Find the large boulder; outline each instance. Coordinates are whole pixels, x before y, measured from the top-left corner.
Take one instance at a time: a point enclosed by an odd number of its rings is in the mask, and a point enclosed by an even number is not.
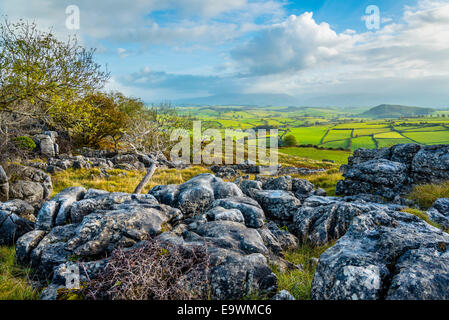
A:
[[[81,200],[85,196],[86,190],[82,187],[71,187],[64,190],[43,205],[38,213],[37,218],[36,225],[36,229],[49,231],[53,227],[56,225],[64,225],[68,220],[70,216],[70,212],[72,208],[72,204],[77,201]]]
[[[211,205],[210,208],[221,207],[230,210],[237,210],[243,215],[245,226],[252,228],[259,228],[263,226],[265,219],[264,212],[258,203],[254,200],[250,198],[246,197],[229,197],[231,198],[219,199],[215,200]]]
[[[339,181],[337,188],[337,194],[342,195],[350,195],[363,193],[379,195],[391,200],[397,195],[401,193],[405,186],[411,184],[407,174],[407,166],[401,163],[383,159],[379,160],[370,160],[349,168],[344,175],[345,179],[344,181]]]
[[[194,215],[202,213],[214,200],[232,197],[239,197],[243,196],[242,191],[233,183],[229,182],[225,182],[221,179],[211,174],[205,173],[206,174],[201,174],[180,185],[163,185],[152,188],[149,193],[162,203],[181,209],[186,214]]]
[[[4,203],[0,203],[0,245],[13,245],[19,237],[33,230],[34,226],[33,220],[34,216],[33,217],[34,208],[29,205],[25,202],[18,200],[11,201],[8,201]]]
[[[261,237],[255,229],[246,228],[243,224],[229,221],[214,221],[202,225],[194,232],[186,232],[182,238],[170,232],[163,233],[159,238],[163,241],[185,248],[196,246],[206,247],[207,252],[210,256],[210,265],[208,269],[208,285],[212,299],[226,300],[233,299],[241,299],[253,294],[263,294],[272,295],[276,290],[277,284],[276,277],[269,267],[266,255],[269,251],[265,246]]]
[[[38,229],[24,235],[19,239],[16,254],[17,260],[24,264],[31,263],[40,279],[46,279],[51,276],[54,267],[69,260],[73,257],[88,259],[110,253],[114,248],[129,247],[140,241],[152,238],[166,229],[171,229],[170,222],[179,220],[182,216],[179,210],[158,203],[156,199],[150,195],[113,194],[98,190],[90,190],[86,192],[83,188],[73,187],[62,191],[51,200],[45,203],[38,215],[37,222]],[[69,215],[74,209],[77,213],[72,220]],[[80,203],[85,204],[85,200],[89,200],[89,205],[79,205]],[[60,216],[59,221],[61,225],[56,224]]]
[[[292,231],[303,243],[310,243],[319,246],[324,245],[343,236],[346,232],[352,221],[355,217],[367,212],[385,209],[381,205],[369,203],[352,202],[345,202],[337,200],[331,200],[317,205],[312,202],[304,203],[303,207],[299,208],[294,214],[293,218]]]
[[[281,229],[277,224],[271,221],[265,225],[261,228],[257,229],[263,240],[265,244],[270,251],[276,255],[286,251],[292,250],[297,248],[299,244],[299,239],[285,229]]]
[[[56,144],[56,139],[58,135],[57,132],[53,131],[46,131],[42,134],[36,135],[34,137],[35,142],[36,142],[39,149],[40,153],[43,157],[49,158],[57,156],[59,152],[59,147],[57,143]]]
[[[280,190],[263,190],[259,191],[254,191],[254,199],[260,204],[268,218],[269,218],[283,222],[288,222],[292,220],[293,215],[301,205],[301,201],[294,196],[292,192],[288,191]]]
[[[410,192],[413,186],[417,184],[441,182],[449,179],[449,145],[422,146],[415,144],[401,144],[388,148],[384,148],[379,150],[359,149],[354,152],[353,156],[348,158],[348,165],[342,166],[340,170],[346,179],[338,182],[336,193],[342,195],[372,194],[381,196],[390,201],[394,200],[404,202],[401,197]]]
[[[9,182],[9,199],[19,199],[24,200],[33,205],[36,209],[40,208],[41,204],[50,197],[52,190],[52,184],[51,177],[46,173],[39,169],[18,164],[10,164],[5,169]]]
[[[430,209],[426,212],[430,219],[431,220],[441,225],[447,229],[449,229],[449,198],[439,198],[441,199],[437,199]]]
[[[180,218],[181,214],[178,210],[165,205],[161,205],[153,201],[152,197],[147,199],[139,197],[114,206],[112,209],[105,212],[99,211],[86,216],[76,230],[75,236],[67,242],[67,249],[72,252],[77,256],[86,257],[99,255],[110,252],[113,248],[120,247],[128,247],[133,245],[137,242],[156,235],[161,232],[164,224],[168,224],[172,220]]]
[[[447,248],[449,241],[449,234],[431,226],[415,216],[404,212],[387,210],[387,208],[373,208],[367,211],[360,206],[361,212],[348,220],[347,232],[337,241],[335,245],[324,252],[320,257],[312,285],[311,293],[312,299],[321,300],[371,300],[384,299],[403,300],[449,299],[447,288],[449,284],[448,259],[449,255]]]
[[[421,148],[414,157],[411,165],[412,177],[416,183],[431,182],[435,183],[436,182],[449,180],[449,145],[437,145],[433,146],[426,146]]]

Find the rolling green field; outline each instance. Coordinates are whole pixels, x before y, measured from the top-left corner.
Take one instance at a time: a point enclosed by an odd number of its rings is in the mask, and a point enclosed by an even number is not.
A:
[[[359,148],[381,148],[403,143],[417,143],[425,145],[444,144],[449,144],[449,110],[439,110],[427,116],[393,119],[370,119],[359,115],[370,108],[364,107],[353,109],[294,107],[284,107],[280,106],[272,107],[224,106],[205,106],[203,107],[183,107],[179,108],[181,114],[189,116],[194,119],[212,122],[216,128],[244,129],[275,128],[279,130],[280,140],[286,135],[293,135],[301,148],[287,148],[283,149],[287,154],[303,156],[319,160],[326,159],[340,161],[333,158],[332,149],[346,152],[355,150]],[[313,146],[319,147],[323,149],[309,148]],[[330,149],[327,153],[325,149]]]

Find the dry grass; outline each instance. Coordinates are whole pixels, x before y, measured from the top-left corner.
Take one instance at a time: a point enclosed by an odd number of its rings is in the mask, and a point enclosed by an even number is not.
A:
[[[0,300],[35,300],[39,299],[39,292],[32,288],[29,283],[29,278],[31,271],[30,269],[22,267],[16,264],[15,257],[15,251],[14,247],[0,247]]]
[[[107,176],[104,176],[99,169],[68,169],[68,170],[56,173],[52,176],[53,186],[53,193],[56,194],[66,188],[74,186],[82,186],[88,189],[92,188],[104,190],[111,192],[121,192],[132,193],[145,174],[145,172],[120,170],[116,169],[107,171]],[[176,184],[180,184],[199,174],[210,172],[209,170],[203,167],[195,166],[183,170],[171,169],[157,169],[151,180],[143,191],[143,194],[147,192],[153,187],[157,185]]]
[[[449,181],[437,184],[426,184],[415,186],[411,193],[410,192],[409,198],[417,203],[421,208],[426,209],[430,208],[437,199],[442,198],[449,198]]]
[[[339,180],[343,179],[342,173],[339,173],[337,169],[331,169],[326,172],[310,175],[305,176],[297,175],[292,175],[292,177],[298,178],[305,179],[311,182],[317,187],[323,188],[327,192],[328,196],[335,196],[336,186]]]

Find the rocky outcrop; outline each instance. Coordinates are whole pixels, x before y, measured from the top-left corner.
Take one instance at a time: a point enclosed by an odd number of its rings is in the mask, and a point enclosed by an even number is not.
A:
[[[336,223],[336,227],[331,227],[331,232],[327,231],[328,235],[341,236],[334,246],[327,250],[320,256],[311,291],[312,299],[325,300],[329,299],[342,300],[367,300],[390,299],[396,300],[415,299],[423,300],[430,299],[449,299],[448,291],[445,289],[449,283],[449,276],[447,264],[449,255],[447,248],[449,241],[449,235],[429,225],[422,220],[410,214],[381,207],[351,204],[351,208],[345,210],[334,208],[332,214]],[[330,224],[320,223],[320,227],[312,228],[320,242],[325,238],[319,235],[318,230],[330,230],[323,227]],[[344,227],[347,231],[342,235],[336,232],[344,232]],[[329,216],[323,219],[330,222]]]
[[[49,158],[46,164],[43,165],[39,163],[31,164],[52,173],[70,168],[79,169],[86,169],[97,168],[101,170],[105,170],[118,169],[136,171],[143,171],[154,163],[160,168],[174,168],[181,169],[187,167],[184,164],[170,161],[161,153],[140,154],[132,153],[121,153],[102,151],[87,149],[83,149],[79,151],[81,154],[75,156],[62,154],[58,156]]]
[[[378,150],[364,149],[359,149],[355,151],[353,156],[348,159],[348,165],[342,166],[341,170],[346,180],[339,181],[337,188],[337,195],[352,195],[364,193],[378,195],[390,200],[396,199],[410,191],[414,184],[418,184],[443,181],[449,179],[449,145],[423,146],[415,144],[403,144]]]
[[[219,178],[211,174],[205,173],[206,174],[201,174],[180,185],[170,185],[156,186],[149,191],[149,194],[153,195],[159,202],[181,209],[185,214],[194,215],[203,213],[208,206],[215,200],[233,197],[239,197],[244,196],[242,192],[234,183],[226,182]]]
[[[211,210],[218,207],[223,208],[227,210],[235,210],[236,214],[240,213],[244,220],[245,225],[250,228],[259,228],[263,226],[265,220],[265,216],[264,212],[258,203],[254,200],[250,198],[246,197],[230,197],[228,198],[215,200],[210,206]]]
[[[433,221],[447,229],[449,229],[449,198],[441,198],[436,200],[434,204],[432,206],[426,213],[429,217],[430,220]]]
[[[51,177],[41,170],[31,167],[15,164],[9,164],[5,169],[9,185],[9,199],[20,199],[32,204],[37,210],[42,205],[43,201],[47,200],[51,194],[52,190],[52,184]]]
[[[268,265],[268,261],[266,257],[268,250],[265,246],[262,239],[256,230],[247,228],[241,223],[226,221],[214,221],[203,224],[196,229],[185,232],[181,238],[169,232],[162,234],[159,238],[164,241],[186,248],[193,246],[205,246],[210,257],[209,284],[212,299],[241,299],[254,293],[263,294],[274,294],[277,286],[276,276],[272,272]]]
[[[38,212],[36,224],[36,229],[49,231],[53,227],[59,225],[64,225],[68,221],[73,203],[82,199],[87,191],[81,187],[72,187],[64,190],[43,205],[39,212]]]
[[[12,200],[0,204],[0,245],[13,245],[19,237],[33,230],[34,226],[34,208],[27,203],[21,200]]]
[[[59,147],[56,141],[57,136],[58,138],[58,133],[54,131],[46,131],[42,133],[44,134],[35,135],[34,137],[34,141],[35,141],[39,151],[41,155],[42,156],[46,158],[56,157],[59,153]]]
[[[290,174],[307,175],[324,172],[324,169],[311,169],[300,167],[282,167],[282,165],[272,166],[266,166],[258,165],[250,160],[246,160],[239,164],[229,165],[216,165],[211,167],[210,170],[215,173],[217,177],[229,180],[234,179],[238,177],[242,174],[250,174],[273,175],[286,175]]]
[[[383,210],[401,210],[402,206],[389,206],[380,204],[361,201],[347,202],[340,198],[313,197],[306,200],[301,208],[294,213],[292,227],[292,231],[301,241],[321,246],[329,243],[334,240],[338,239],[344,235],[355,217],[359,216],[366,213]]]
[[[279,221],[283,224],[289,222],[292,218],[294,213],[301,205],[301,201],[295,197],[293,193],[289,191],[279,190],[263,190],[254,192],[254,197],[259,203],[263,209],[268,218]]]
[[[133,248],[147,241],[160,241],[187,250],[195,246],[205,247],[211,260],[208,271],[208,285],[213,299],[240,299],[253,294],[275,295],[277,280],[270,268],[270,264],[292,267],[288,262],[282,259],[282,252],[295,248],[300,244],[297,238],[273,222],[266,222],[265,212],[256,200],[246,197],[236,185],[222,180],[210,174],[202,174],[180,185],[154,187],[148,195],[113,193],[93,189],[88,190],[78,187],[68,188],[45,203],[39,212],[36,224],[36,229],[21,236],[16,244],[16,259],[21,263],[32,267],[38,279],[52,281],[41,297],[54,300],[58,295],[58,290],[67,286],[63,277],[68,268],[75,266],[79,267],[81,279],[91,279],[106,266],[107,257],[115,248]],[[192,206],[204,205],[204,210],[193,214]]]
[[[122,196],[118,201],[117,194],[94,191],[87,192],[82,188],[77,187],[64,190],[45,204],[37,217],[36,230],[24,235],[19,239],[15,257],[23,263],[31,263],[37,274],[44,279],[50,277],[54,267],[69,260],[73,256],[84,259],[104,255],[119,247],[129,247],[140,241],[145,240],[162,232],[162,228],[169,227],[169,223],[178,220],[182,215],[179,210],[158,203],[155,198],[150,195],[134,195]],[[83,216],[75,215],[80,219],[71,220],[67,218],[80,209],[79,203],[84,201],[89,201],[88,209],[84,206]]]

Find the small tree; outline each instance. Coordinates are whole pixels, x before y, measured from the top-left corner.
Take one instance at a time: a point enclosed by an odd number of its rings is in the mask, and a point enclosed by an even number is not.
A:
[[[18,113],[13,107],[25,101],[30,102],[33,106],[40,105],[44,108],[40,110],[45,112],[47,108],[51,108],[51,98],[55,96],[61,97],[74,95],[101,88],[109,77],[109,73],[101,70],[101,66],[93,61],[94,49],[88,50],[79,45],[75,37],[71,37],[65,42],[59,41],[51,32],[43,32],[38,30],[35,23],[29,23],[21,20],[16,23],[11,23],[6,20],[0,26],[0,88],[0,112]],[[21,113],[30,116],[42,116],[36,113],[36,108],[32,108]]]
[[[289,147],[293,147],[297,145],[297,141],[294,135],[288,134],[290,135],[285,136],[283,140],[284,146]]]
[[[102,71],[100,65],[94,62],[93,58],[94,50],[88,50],[79,45],[75,37],[71,37],[65,42],[58,40],[51,31],[45,32],[38,30],[35,23],[30,23],[20,20],[14,24],[5,19],[0,25],[0,141],[0,156],[11,154],[11,138],[31,133],[30,128],[36,129],[40,126],[49,125],[53,127],[59,125],[49,116],[59,101],[73,101],[91,91],[102,88],[109,75],[108,71]]]

